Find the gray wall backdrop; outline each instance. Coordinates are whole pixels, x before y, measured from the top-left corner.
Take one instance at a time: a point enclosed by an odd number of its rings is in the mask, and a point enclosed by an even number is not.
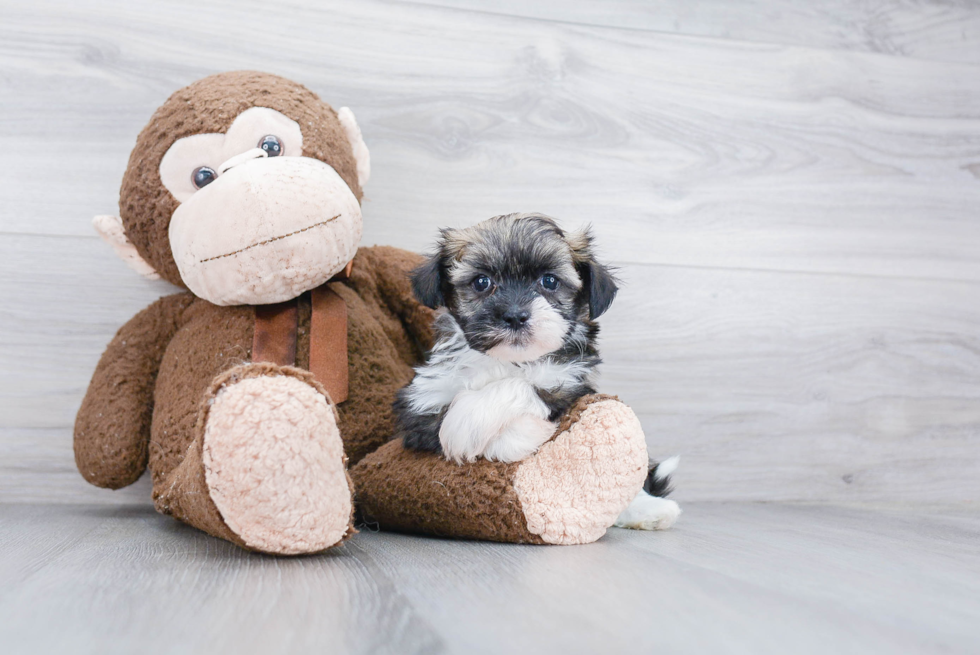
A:
[[[568,226],[593,223],[604,255],[621,268],[624,290],[603,322],[604,391],[618,394],[640,414],[653,456],[683,455],[677,499],[954,504],[976,503],[980,494],[980,26],[980,6],[922,2],[828,2],[728,0],[691,6],[684,0],[656,2],[377,2],[267,3],[221,0],[206,2],[4,2],[0,6],[0,482],[0,501],[149,503],[147,480],[117,493],[88,487],[75,471],[70,441],[74,415],[102,349],[127,318],[172,287],[143,280],[120,263],[90,228],[91,215],[115,212],[121,175],[138,131],[170,92],[207,74],[227,69],[263,69],[303,82],[332,104],[354,109],[373,155],[373,174],[364,199],[365,244],[384,243],[422,251],[440,227],[466,225],[499,213],[536,210],[556,216]]]

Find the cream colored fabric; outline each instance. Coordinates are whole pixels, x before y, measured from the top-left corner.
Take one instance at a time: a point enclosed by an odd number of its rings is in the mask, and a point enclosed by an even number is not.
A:
[[[104,241],[110,245],[118,256],[132,269],[141,275],[152,280],[159,279],[159,274],[140,256],[135,247],[126,236],[120,217],[112,215],[100,215],[93,218],[93,226]]]
[[[648,471],[648,458],[645,440],[639,420],[628,406],[616,400],[604,400],[587,406],[578,421],[552,441],[544,444],[535,456],[519,467],[513,483],[523,509],[529,531],[551,544],[577,544],[590,543],[600,538],[641,490]]]
[[[369,180],[371,168],[369,151],[363,139],[362,134],[352,110],[347,107],[342,107],[338,112],[338,118],[346,133],[357,163],[358,184],[363,189]]]
[[[288,376],[265,376],[245,379],[220,390],[213,401],[205,428],[203,454],[206,481],[211,497],[226,523],[248,546],[267,552],[289,554],[316,552],[338,543],[347,532],[352,509],[342,442],[334,411],[324,396],[304,382]]]
[[[171,248],[184,283],[198,296],[218,305],[267,304],[288,300],[322,284],[344,267],[354,255],[362,233],[362,221],[359,203],[343,179],[328,165],[318,160],[302,157],[277,157],[250,160],[236,166],[179,206],[172,218],[169,229]]]
[[[192,179],[193,173],[197,168],[205,166],[217,171],[221,163],[227,159],[224,155],[225,134],[197,134],[180,139],[173,144],[164,155],[159,168],[161,181],[170,193],[180,202],[185,202],[198,190],[194,185]]]
[[[232,157],[224,162],[216,169],[218,174],[222,175],[228,172],[231,168],[244,163],[253,159],[260,159],[268,156],[265,150],[255,147]]]
[[[159,168],[161,180],[170,193],[181,203],[185,202],[199,190],[192,183],[192,174],[198,167],[207,166],[217,172],[222,164],[232,158],[256,147],[265,136],[273,135],[279,138],[283,146],[281,157],[301,157],[303,150],[303,136],[299,124],[275,110],[262,107],[253,107],[243,112],[233,121],[226,134],[198,134],[179,139],[170,147],[162,159]]]

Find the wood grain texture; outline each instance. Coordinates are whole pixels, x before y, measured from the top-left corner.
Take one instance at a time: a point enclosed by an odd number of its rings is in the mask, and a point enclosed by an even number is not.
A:
[[[825,500],[894,503],[976,502],[980,495],[978,446],[980,363],[980,288],[977,284],[846,276],[641,266],[624,270],[625,286],[603,325],[603,387],[615,389],[641,416],[652,456],[686,455],[687,460],[678,473],[679,497],[689,489],[700,499]]]
[[[114,211],[129,150],[152,111],[176,88],[217,70],[259,67],[304,82],[333,104],[353,107],[372,151],[374,173],[366,192],[364,242],[426,249],[439,226],[468,224],[494,214],[517,210],[545,210],[571,225],[593,222],[603,253],[623,270],[624,290],[603,322],[604,391],[620,394],[641,415],[653,455],[682,454],[678,499],[804,500],[873,503],[976,503],[980,497],[980,309],[980,79],[972,5],[886,2],[868,4],[761,2],[691,5],[540,3],[498,5],[496,12],[402,2],[286,3],[270,12],[257,2],[5,2],[0,3],[0,112],[8,155],[0,164],[0,296],[6,313],[0,329],[0,500],[149,503],[145,485],[113,493],[85,487],[71,459],[71,424],[104,344],[129,317],[171,287],[138,279],[92,235],[90,216]]]
[[[632,265],[624,271],[621,295],[603,321],[603,388],[614,390],[641,415],[653,457],[680,454],[686,459],[678,474],[679,499],[796,500],[891,503],[973,502],[980,494],[976,433],[980,408],[974,397],[980,377],[980,306],[976,283]],[[94,238],[60,239],[38,236],[10,236],[0,242],[0,260],[18,271],[33,267],[32,284],[13,284],[16,274],[0,275],[14,307],[31,308],[32,315],[13,312],[0,353],[6,375],[0,396],[0,416],[5,417],[0,440],[0,499],[149,503],[145,486],[114,492],[89,488],[73,468],[70,427],[82,395],[109,334],[169,285],[142,283],[110,257],[109,248]],[[61,315],[56,309],[74,302],[92,306],[80,317]],[[134,284],[115,287],[116,276],[99,276],[105,268],[118,268]],[[35,308],[31,298],[46,293],[52,302]]]
[[[146,509],[73,506],[0,505],[0,640],[6,653],[263,653],[585,653],[589,652],[736,653],[973,653],[980,644],[980,517],[975,513],[929,515],[917,512],[873,512],[827,507],[726,504],[690,504],[674,531],[645,533],[613,529],[598,543],[583,547],[542,547],[447,541],[362,532],[342,547],[317,557],[279,558],[250,554]]]
[[[818,3],[799,0],[700,0],[696,2],[677,0],[646,2],[639,0],[609,0],[594,3],[530,2],[519,0],[498,0],[490,4],[472,0],[426,0],[423,4],[553,21],[768,43],[848,50],[958,62],[980,63],[980,6],[973,2],[945,2],[933,0],[873,0],[856,3],[845,0],[822,0]]]
[[[8,74],[2,108],[16,130],[11,146],[26,157],[4,175],[16,193],[4,229],[24,233],[88,234],[87,216],[112,210],[119,180],[135,135],[167,94],[208,73],[231,68],[262,68],[301,80],[335,104],[355,106],[373,154],[375,175],[367,191],[365,243],[400,243],[415,249],[426,247],[441,224],[463,224],[512,210],[539,209],[576,224],[593,221],[607,249],[620,261],[980,280],[975,214],[980,192],[980,66],[890,56],[565,24],[399,3],[287,4],[281,13],[261,13],[263,36],[244,43],[240,34],[260,18],[255,3],[153,4],[105,2],[90,6],[47,0],[27,6],[9,5],[0,32],[0,62]],[[35,201],[52,178],[66,194],[40,209]]]

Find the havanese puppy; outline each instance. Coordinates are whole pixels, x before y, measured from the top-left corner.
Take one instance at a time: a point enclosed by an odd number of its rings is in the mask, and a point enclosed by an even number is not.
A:
[[[590,230],[566,234],[552,218],[539,214],[511,214],[495,217],[465,229],[443,229],[434,254],[410,275],[417,300],[431,308],[446,308],[436,319],[436,341],[426,364],[418,368],[413,381],[398,393],[394,406],[398,433],[406,448],[440,453],[458,463],[484,458],[504,462],[522,461],[553,436],[560,418],[580,396],[596,392],[597,368],[601,361],[595,345],[599,330],[595,320],[608,309],[617,293],[617,282],[610,268],[596,261]],[[644,489],[616,525],[657,530],[669,527],[680,512],[675,502],[659,498],[669,492],[669,475],[676,466],[676,457],[652,466]]]

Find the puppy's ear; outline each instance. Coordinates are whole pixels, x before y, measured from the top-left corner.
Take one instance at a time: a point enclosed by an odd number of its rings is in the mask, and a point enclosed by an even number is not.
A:
[[[592,245],[593,239],[591,228],[588,227],[581,231],[567,236],[567,240],[571,248],[574,262],[583,284],[582,293],[588,294],[589,312],[590,319],[595,319],[605,312],[613,301],[618,290],[617,281],[611,268],[598,262],[595,257]]]
[[[414,269],[410,275],[411,283],[414,295],[419,302],[428,307],[433,309],[446,305],[442,288],[441,257],[438,253],[427,258],[425,262]]]
[[[609,267],[593,261],[587,266],[588,274],[583,276],[583,281],[589,290],[590,319],[595,319],[605,312],[612,303],[618,291],[616,280]]]
[[[411,281],[414,294],[419,301],[426,306],[434,309],[440,307],[447,306],[447,301],[452,301],[452,292],[450,283],[444,274],[446,268],[452,260],[459,260],[467,243],[464,231],[450,228],[441,228],[436,253],[428,258],[425,262],[411,272]]]

